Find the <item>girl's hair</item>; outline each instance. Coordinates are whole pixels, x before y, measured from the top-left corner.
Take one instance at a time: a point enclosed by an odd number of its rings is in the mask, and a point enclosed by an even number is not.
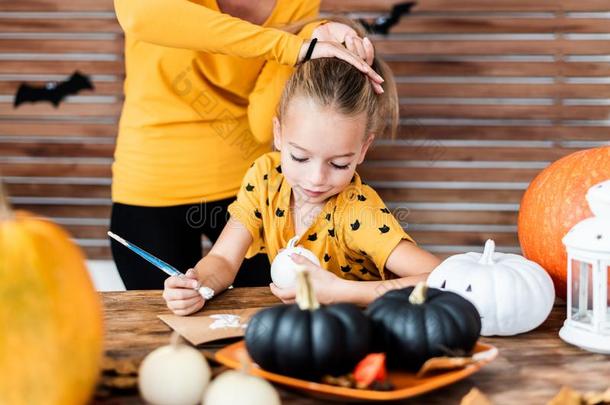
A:
[[[372,85],[366,75],[352,65],[337,58],[322,58],[314,59],[298,65],[285,86],[278,107],[278,114],[280,121],[285,114],[289,103],[296,95],[314,99],[320,106],[332,108],[339,113],[349,116],[354,116],[364,112],[367,118],[365,137],[372,133],[379,137],[389,136],[394,139],[398,122],[399,111],[396,87],[392,73],[388,66],[376,56],[371,67],[385,79],[382,85],[384,94],[376,94]],[[365,36],[364,29],[354,21],[339,17],[331,20],[346,24],[355,29],[361,37]]]

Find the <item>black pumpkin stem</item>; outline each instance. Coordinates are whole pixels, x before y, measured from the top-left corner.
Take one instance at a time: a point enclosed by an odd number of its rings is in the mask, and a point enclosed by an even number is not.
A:
[[[311,284],[310,277],[308,272],[304,266],[298,266],[297,270],[296,302],[301,310],[310,310],[312,311],[318,309],[320,305],[315,295],[315,292]]]
[[[426,296],[428,287],[425,282],[419,282],[409,296],[409,301],[411,304],[418,305],[424,304],[426,300]]]

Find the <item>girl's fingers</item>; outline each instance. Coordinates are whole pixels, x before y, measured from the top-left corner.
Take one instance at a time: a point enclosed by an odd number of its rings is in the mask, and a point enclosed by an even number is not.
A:
[[[204,306],[205,302],[202,300],[184,309],[173,310],[174,314],[181,316],[186,316],[198,311],[199,310]]]
[[[195,290],[188,288],[166,288],[163,293],[163,297],[166,301],[170,301],[191,299],[197,297],[202,298],[199,292]]]
[[[166,289],[168,288],[172,289],[173,288],[189,288],[193,289],[197,287],[198,281],[192,278],[185,277],[171,276],[165,280],[164,285]]]
[[[184,310],[194,306],[194,305],[199,303],[204,300],[202,299],[200,295],[199,297],[195,297],[187,299],[179,300],[171,300],[167,302],[167,306],[172,310]]]
[[[189,314],[199,311],[205,304],[205,300],[201,299],[203,300],[197,302],[191,307],[186,309],[185,311],[188,311]]]
[[[196,279],[198,278],[196,271],[192,268],[189,268],[185,274],[186,277]]]
[[[293,300],[296,296],[296,294],[294,288],[289,288],[281,289],[277,287],[274,283],[270,283],[270,287],[271,291],[273,294],[284,302],[288,301],[289,300]]]
[[[201,283],[199,280],[199,278],[197,272],[192,268],[186,271],[184,278],[185,277],[196,281],[196,283],[194,287],[190,287],[197,290],[201,287]]]
[[[295,263],[307,266],[308,268],[312,267],[316,268],[318,266],[310,260],[304,256],[296,253],[294,253],[290,255],[291,260]]]

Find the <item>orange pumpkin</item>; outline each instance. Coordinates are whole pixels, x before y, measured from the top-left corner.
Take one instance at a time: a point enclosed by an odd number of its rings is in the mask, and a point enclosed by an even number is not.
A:
[[[566,297],[567,257],[565,248],[561,241],[563,237],[575,224],[588,217],[593,216],[584,197],[591,186],[610,178],[610,147],[600,147],[573,153],[555,162],[546,168],[531,182],[522,199],[518,219],[518,235],[521,248],[525,257],[536,262],[546,269],[554,282],[556,294],[562,298]]]
[[[103,317],[101,303],[87,272],[83,254],[63,229],[49,221],[24,212],[11,212],[5,202],[0,188],[0,324],[2,329],[0,333],[0,403],[13,405],[26,404],[48,404],[67,405],[88,403],[93,393],[100,369],[103,345]]]

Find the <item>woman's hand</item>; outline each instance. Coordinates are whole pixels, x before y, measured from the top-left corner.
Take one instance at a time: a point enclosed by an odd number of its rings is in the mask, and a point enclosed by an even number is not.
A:
[[[324,304],[331,304],[333,301],[336,285],[342,281],[342,280],[331,272],[321,268],[303,256],[296,254],[292,254],[291,259],[297,264],[304,265],[309,273],[311,283],[319,303]],[[295,287],[285,288],[279,288],[272,283],[270,285],[272,293],[277,297],[281,299],[283,303],[290,304],[295,303],[296,291]]]
[[[320,41],[335,42],[346,45],[344,46],[353,53],[357,55],[369,65],[372,65],[374,57],[374,48],[368,37],[360,38],[357,32],[352,28],[345,24],[334,22],[328,22],[317,27],[312,34],[312,38],[316,38]]]
[[[385,80],[369,66],[373,63],[374,55],[374,48],[371,42],[368,38],[360,38],[355,30],[344,24],[334,22],[330,22],[320,26],[313,31],[312,37],[318,40],[311,55],[311,59],[326,57],[335,57],[343,60],[351,64],[368,76],[376,93],[381,94],[384,92],[381,84]],[[311,42],[307,40],[303,45],[299,57],[299,61],[303,60]]]
[[[198,291],[200,284],[196,273],[194,269],[189,269],[184,276],[173,276],[166,279],[164,285],[163,298],[165,299],[167,306],[174,314],[183,316],[191,314],[201,309],[204,305],[205,301]]]

